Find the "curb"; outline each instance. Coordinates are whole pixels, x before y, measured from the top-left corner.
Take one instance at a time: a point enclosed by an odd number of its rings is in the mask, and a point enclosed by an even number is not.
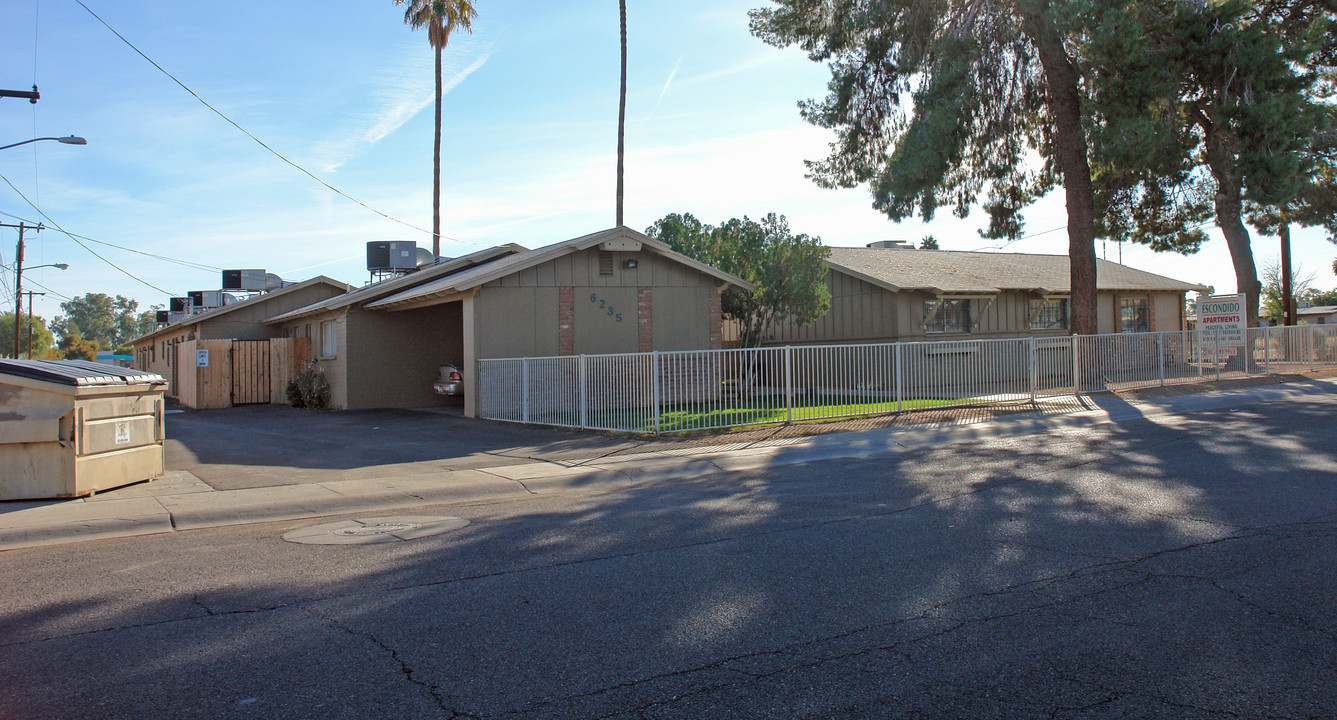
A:
[[[593,461],[541,462],[430,474],[215,491],[187,472],[173,472],[161,495],[154,495],[152,483],[128,487],[133,496],[113,497],[106,495],[74,501],[20,504],[10,511],[0,504],[0,552],[90,540],[172,533],[177,531],[312,518],[431,505],[513,499],[569,491],[598,491],[668,480],[690,480],[722,473],[849,458],[867,458],[1007,435],[1024,436],[1052,430],[1132,421],[1316,396],[1337,396],[1337,384],[1320,380],[1307,383],[1248,388],[1138,402],[1092,398],[1093,409],[1076,413],[1036,418],[1002,419],[972,424],[920,429],[891,428],[783,439],[751,447],[717,450],[709,446],[604,457]]]

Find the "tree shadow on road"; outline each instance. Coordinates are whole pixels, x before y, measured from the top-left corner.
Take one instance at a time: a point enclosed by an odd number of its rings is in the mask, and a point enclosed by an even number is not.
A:
[[[1318,715],[1335,704],[1337,627],[1326,607],[1332,592],[1335,457],[1329,404],[1296,402],[1278,409],[1253,408],[978,441],[881,457],[789,465],[782,451],[771,468],[559,498],[430,510],[466,515],[473,524],[455,533],[406,543],[336,547],[283,544],[278,534],[314,522],[277,524],[262,540],[214,531],[123,541],[174,560],[103,578],[97,603],[78,602],[79,589],[61,585],[48,602],[3,610],[0,706],[40,714],[62,698],[95,718],[153,713],[211,717],[455,717],[454,712],[483,717],[1052,717]],[[70,546],[62,573],[97,575],[115,543]],[[56,583],[49,568],[35,582]]]

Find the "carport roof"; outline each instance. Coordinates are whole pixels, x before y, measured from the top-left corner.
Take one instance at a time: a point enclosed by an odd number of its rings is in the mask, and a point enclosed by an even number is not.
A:
[[[1003,291],[1025,291],[1061,295],[1070,293],[1070,262],[1068,256],[1007,253],[991,253],[891,248],[867,248],[833,247],[826,261],[831,268],[891,291],[916,290],[939,294],[996,294]],[[1205,292],[1206,287],[1139,270],[1116,263],[1097,259],[1097,290],[1142,291]]]
[[[499,259],[464,272],[445,277],[369,304],[369,308],[392,310],[404,310],[452,301],[460,293],[564,255],[596,247],[610,241],[624,240],[638,243],[641,248],[669,258],[728,284],[744,290],[753,290],[755,286],[742,279],[672,250],[667,244],[626,227],[618,227],[594,233]]]
[[[135,345],[181,328],[217,318],[238,310],[260,304],[281,296],[323,283],[346,291],[352,290],[352,286],[322,275],[311,279],[268,292],[219,308],[183,319],[153,331],[130,341],[130,345]]]
[[[524,247],[514,244],[507,244],[488,248],[429,266],[420,270],[385,281],[352,290],[347,293],[265,320],[265,324],[275,324],[322,313],[362,303],[367,303],[397,292],[446,276],[467,271],[507,256],[527,252]]]

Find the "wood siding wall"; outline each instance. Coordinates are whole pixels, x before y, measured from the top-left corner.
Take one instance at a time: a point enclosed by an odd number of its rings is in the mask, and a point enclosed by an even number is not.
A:
[[[594,248],[562,256],[483,285],[476,300],[476,357],[485,358],[557,355],[560,351],[559,336],[558,297],[562,288],[572,288],[574,324],[571,351],[575,354],[620,353],[642,350],[645,339],[638,329],[647,324],[651,332],[650,348],[657,351],[705,349],[710,348],[711,294],[720,283],[716,278],[654,252],[610,252],[612,273],[600,275],[600,251]],[[650,290],[648,317],[644,317],[645,298],[639,290]],[[627,260],[636,260],[637,268],[626,268]]]

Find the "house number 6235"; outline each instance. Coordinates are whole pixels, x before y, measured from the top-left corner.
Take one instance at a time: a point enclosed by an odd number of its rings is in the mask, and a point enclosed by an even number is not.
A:
[[[598,297],[597,293],[590,293],[590,303],[596,303],[601,310],[606,310],[606,316],[613,318],[619,323],[623,322],[623,316],[621,312],[617,312],[615,308],[607,303],[604,299]]]

